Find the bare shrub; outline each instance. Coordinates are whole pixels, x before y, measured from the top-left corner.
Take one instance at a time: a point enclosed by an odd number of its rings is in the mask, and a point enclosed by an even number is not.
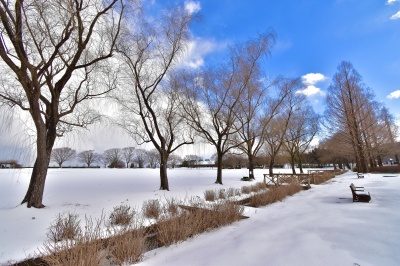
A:
[[[157,238],[159,243],[166,246],[183,241],[188,238],[197,235],[206,231],[214,229],[233,222],[240,219],[244,209],[243,207],[234,204],[228,201],[223,201],[213,204],[209,210],[206,204],[201,205],[199,201],[193,201],[195,205],[188,206],[186,211],[181,212],[179,215],[169,219],[161,219],[157,225]]]
[[[227,197],[226,192],[225,194],[225,189],[220,189],[218,193],[218,198],[221,199],[226,199]]]
[[[52,223],[48,229],[47,236],[51,241],[56,242],[64,240],[72,240],[77,238],[81,233],[80,221],[78,219],[78,214],[68,212],[64,214],[59,214],[58,216]]]
[[[330,171],[324,171],[324,172],[313,174],[312,183],[316,184],[320,184],[325,182],[329,180],[335,176],[335,173]]]
[[[149,218],[158,219],[160,215],[162,212],[161,205],[159,201],[160,200],[148,200],[144,202],[142,207],[143,213],[146,218]]]
[[[145,248],[145,236],[143,228],[136,228],[135,230],[131,230],[121,233],[110,238],[109,243],[109,247],[110,253],[113,257],[118,263],[119,265],[136,263],[142,261],[143,255]]]
[[[109,221],[111,225],[118,225],[127,226],[132,223],[133,217],[134,219],[135,211],[128,205],[119,205],[121,206],[114,207],[113,211],[110,213],[109,217]]]
[[[161,219],[157,224],[157,238],[158,242],[162,245],[168,246],[175,243],[178,243],[185,240],[190,236],[191,226],[191,222],[192,218],[190,216],[189,212],[182,212],[181,214],[168,219]]]
[[[105,236],[103,226],[105,219],[104,215],[94,223],[91,218],[85,217],[86,224],[84,232],[77,237],[72,241],[62,241],[58,243],[51,241],[45,243],[43,248],[39,251],[38,256],[43,258],[48,265],[61,266],[90,265],[114,265],[115,263],[119,265],[135,263],[142,260],[145,243],[144,231],[138,223],[137,228],[131,228],[132,224],[124,230],[119,231],[107,239],[103,240]]]
[[[229,201],[225,201],[221,203],[213,206],[212,208],[213,214],[216,216],[211,219],[217,221],[215,227],[216,228],[229,224],[240,219],[243,213],[244,209],[244,207],[240,205],[235,204]]]
[[[241,193],[240,189],[230,188],[229,188],[227,192],[227,196],[230,198],[231,197],[240,196],[241,194]]]
[[[266,189],[266,187],[265,183],[259,182],[251,186],[250,187],[251,192],[258,192]]]
[[[217,198],[216,191],[214,190],[206,190],[204,193],[205,200],[208,201],[215,201]]]
[[[241,192],[244,194],[250,194],[252,190],[251,187],[252,186],[244,186],[241,188]]]
[[[166,200],[166,207],[164,208],[169,215],[175,216],[179,214],[179,203],[180,203],[177,199],[173,198],[171,198]]]
[[[78,234],[73,241],[62,241],[58,243],[54,242],[50,237],[51,241],[45,243],[43,248],[39,252],[39,257],[43,257],[48,265],[63,266],[88,265],[100,265],[100,262],[105,259],[107,254],[103,252],[105,248],[103,242],[99,240],[102,237],[101,232],[101,226],[104,220],[104,215],[95,223],[93,223],[92,219],[85,217],[85,230],[82,234]]]
[[[250,197],[250,205],[254,207],[264,206],[278,201],[282,201],[286,196],[290,196],[302,190],[301,186],[295,183],[292,184],[272,187],[267,191],[261,193],[255,194]]]

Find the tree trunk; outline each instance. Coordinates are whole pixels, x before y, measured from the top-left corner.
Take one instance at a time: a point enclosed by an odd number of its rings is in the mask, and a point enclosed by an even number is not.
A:
[[[295,161],[294,156],[295,155],[291,154],[291,162],[290,160],[292,172],[294,174],[296,174],[295,165]]]
[[[298,166],[301,174],[303,174],[304,173],[302,163],[301,155],[298,153],[297,152]]]
[[[160,190],[165,190],[169,191],[169,187],[167,173],[167,169],[168,153],[164,150],[163,149],[160,153]]]
[[[219,151],[217,151],[217,178],[215,183],[218,184],[222,184],[220,185],[224,184],[222,182],[222,164],[223,154]]]
[[[397,154],[396,153],[395,158],[396,164],[399,164],[399,158]]]
[[[51,130],[44,130],[40,128],[37,131],[37,155],[34,166],[33,168],[29,186],[26,194],[21,204],[27,203],[27,207],[41,208],[45,207],[43,203],[43,197],[46,178],[49,165],[51,152],[56,138],[56,129],[54,128]]]
[[[273,171],[274,159],[275,158],[271,157],[269,165],[269,175],[272,176],[273,175]]]
[[[249,153],[248,156],[248,160],[249,166],[248,164],[249,174],[249,179],[255,179],[254,176],[254,157],[253,155]]]
[[[383,165],[382,158],[379,154],[377,157],[378,165],[380,167],[384,166]]]

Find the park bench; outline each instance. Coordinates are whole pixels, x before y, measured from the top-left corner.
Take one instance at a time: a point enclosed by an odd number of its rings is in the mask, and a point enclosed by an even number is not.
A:
[[[352,192],[353,198],[353,202],[369,202],[371,199],[371,195],[370,197],[369,191],[367,195],[364,190],[364,187],[356,187],[352,182],[350,186]]]
[[[357,178],[364,178],[364,174],[362,173],[357,173]]]
[[[289,174],[280,173],[276,174],[272,174],[272,175],[268,174],[264,174],[264,182],[267,186],[270,185],[278,186],[283,184],[287,184],[295,182],[301,185],[306,189],[307,189],[311,188],[310,183],[310,176],[312,176],[313,175],[303,174]]]

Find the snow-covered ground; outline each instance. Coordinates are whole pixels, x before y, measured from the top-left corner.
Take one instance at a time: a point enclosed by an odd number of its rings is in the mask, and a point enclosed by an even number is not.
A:
[[[203,234],[180,244],[153,250],[145,254],[145,260],[138,265],[330,265],[400,265],[400,176],[387,174],[383,175],[369,174],[363,179],[357,179],[356,173],[348,172],[333,179],[322,185],[312,185],[312,189],[301,192],[280,202],[261,208],[245,208],[245,214],[251,218],[236,222],[229,226]],[[86,214],[94,218],[99,217],[102,212],[109,213],[114,207],[124,203],[140,207],[143,201],[150,199],[164,199],[174,197],[182,200],[194,196],[203,197],[204,190],[234,187],[238,188],[249,183],[240,181],[240,178],[247,175],[245,170],[223,170],[223,186],[214,184],[217,169],[169,169],[170,192],[158,191],[159,181],[157,169],[49,169],[44,198],[45,209],[29,209],[19,204],[25,193],[29,183],[30,169],[12,170],[0,169],[0,265],[24,259],[35,252],[46,239],[46,230],[59,213],[71,211],[79,214],[82,220]],[[357,186],[364,186],[371,194],[372,199],[370,203],[353,203],[349,186],[352,182]],[[261,182],[267,170],[257,169],[255,172],[256,180]]]

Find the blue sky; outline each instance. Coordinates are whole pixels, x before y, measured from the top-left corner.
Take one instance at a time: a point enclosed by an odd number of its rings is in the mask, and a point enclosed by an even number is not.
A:
[[[302,77],[308,88],[307,93],[316,110],[320,112],[324,109],[322,103],[328,87],[339,63],[344,60],[351,62],[356,70],[362,75],[365,84],[375,92],[377,100],[384,103],[396,117],[400,120],[400,0],[301,0],[297,1],[271,0],[201,0],[197,1],[185,1],[186,7],[202,15],[202,20],[195,23],[192,28],[193,42],[190,48],[189,62],[194,68],[217,63],[224,53],[228,45],[237,42],[243,42],[271,28],[276,34],[277,40],[270,57],[265,66],[268,74],[272,77],[279,75],[290,77]],[[151,4],[160,5],[166,1],[153,1]]]
[[[324,108],[323,103],[326,91],[339,63],[343,60],[350,61],[363,78],[366,85],[374,91],[377,100],[384,103],[398,120],[400,126],[400,0],[240,0],[142,0],[145,7],[158,9],[166,5],[174,5],[178,2],[184,4],[187,9],[202,15],[202,20],[194,23],[191,29],[193,40],[190,44],[185,62],[191,67],[200,68],[208,64],[218,64],[226,52],[228,45],[247,40],[271,28],[276,34],[276,43],[265,66],[267,74],[271,77],[282,75],[293,78],[301,76],[308,87],[307,93],[317,112],[322,112]],[[125,147],[131,145],[132,140],[127,137],[122,139],[122,133],[108,132],[98,133],[95,138],[87,137],[85,143],[87,149],[95,149],[101,152],[105,149],[116,147]],[[19,153],[19,147],[26,137],[15,127],[10,131],[0,130],[0,160],[7,149],[3,145],[14,146],[12,154]],[[78,140],[83,137],[62,138],[58,146],[70,146],[80,151],[84,148]],[[113,138],[116,134],[120,136],[117,140]],[[98,141],[91,144],[89,139]]]

